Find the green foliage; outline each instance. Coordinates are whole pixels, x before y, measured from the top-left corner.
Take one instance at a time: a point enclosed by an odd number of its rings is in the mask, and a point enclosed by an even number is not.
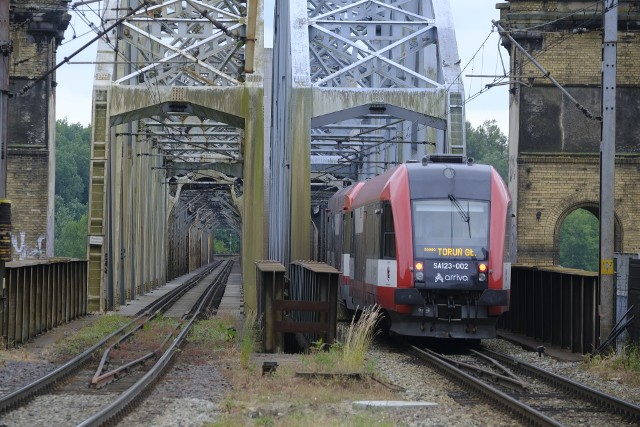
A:
[[[80,123],[73,124],[69,124],[66,119],[56,121],[56,193],[62,196],[65,201],[69,201],[75,198],[82,203],[86,204],[88,199],[90,144],[91,132],[90,127],[83,127]]]
[[[233,253],[235,254],[240,253],[240,237],[236,230],[222,229],[216,229],[214,233],[214,252],[217,254],[226,254]]]
[[[631,344],[624,347],[622,351],[618,353],[614,352],[607,354],[598,354],[591,356],[585,356],[584,361],[587,369],[604,377],[608,380],[614,379],[620,383],[627,384],[632,387],[638,387],[640,384],[640,347],[634,344]]]
[[[62,225],[60,233],[57,237],[56,242],[56,253],[73,258],[82,259],[86,258],[87,221],[87,214],[85,213],[78,221],[69,221]]]
[[[274,422],[273,418],[269,416],[261,416],[257,418],[256,417],[255,423],[256,425],[269,427],[275,425]]]
[[[321,366],[325,369],[335,367],[337,359],[340,357],[339,352],[341,345],[337,342],[330,346],[321,339],[320,340],[313,342],[309,349],[309,353],[313,356],[313,360],[317,365]],[[303,359],[303,363],[310,364],[305,360]]]
[[[628,346],[624,347],[622,354],[619,358],[614,366],[619,368],[634,372],[636,375],[640,374],[640,347],[633,345]]]
[[[508,178],[508,141],[506,136],[502,133],[495,120],[483,122],[484,123],[476,128],[473,127],[470,122],[466,122],[466,138],[467,156],[472,158],[478,163],[487,164],[492,165],[506,182]]]
[[[86,258],[87,223],[87,209],[89,182],[89,166],[91,129],[80,124],[69,124],[66,119],[56,121],[56,164],[55,209],[55,255],[76,258]]]
[[[560,228],[560,264],[565,267],[580,269],[591,271],[598,271],[599,237],[599,221],[594,215],[583,209],[577,209],[566,217]]]

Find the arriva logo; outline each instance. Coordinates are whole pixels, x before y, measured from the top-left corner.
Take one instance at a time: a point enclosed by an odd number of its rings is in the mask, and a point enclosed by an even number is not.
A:
[[[443,278],[448,281],[461,281],[465,282],[469,281],[469,277],[465,275],[453,274],[455,275],[447,275]],[[437,282],[437,277],[436,280]]]
[[[444,280],[441,274],[439,273],[438,273],[435,278],[435,283],[439,282],[439,281],[443,283],[444,283]]]

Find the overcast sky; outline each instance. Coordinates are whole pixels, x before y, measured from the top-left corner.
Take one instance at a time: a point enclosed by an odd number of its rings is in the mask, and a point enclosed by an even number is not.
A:
[[[471,75],[503,75],[503,68],[499,54],[499,49],[504,60],[504,67],[508,70],[508,56],[505,50],[499,46],[499,38],[496,32],[492,32],[491,19],[499,19],[499,12],[495,8],[496,0],[450,0],[454,20],[461,66],[466,67],[463,73],[466,98],[475,97],[466,106],[466,119],[476,127],[486,120],[496,120],[504,134],[508,132],[508,98],[506,86],[498,86],[473,97],[494,78],[467,77]],[[91,118],[91,95],[94,73],[94,65],[85,65],[65,64],[57,72],[57,119],[67,118],[68,122],[89,125]],[[63,44],[58,52],[58,62],[70,55],[90,40],[96,34],[87,32],[86,28],[80,19],[72,13],[71,26],[67,30]],[[97,43],[72,59],[72,62],[95,61]],[[274,0],[265,0],[265,21],[269,25]],[[267,32],[265,38],[272,34]],[[74,29],[76,36],[74,40]]]

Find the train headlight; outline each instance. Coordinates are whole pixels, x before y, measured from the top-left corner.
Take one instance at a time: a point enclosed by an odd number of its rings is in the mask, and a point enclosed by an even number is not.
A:
[[[424,270],[424,264],[421,262],[416,262],[414,266],[414,275],[415,279],[419,281],[423,281],[424,277],[423,268]]]
[[[488,268],[487,264],[483,263],[479,263],[481,264],[478,264],[478,281],[481,282],[486,282],[487,280],[487,274]]]

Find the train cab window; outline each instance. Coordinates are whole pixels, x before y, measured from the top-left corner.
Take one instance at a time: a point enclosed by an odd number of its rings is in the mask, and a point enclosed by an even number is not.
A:
[[[393,219],[393,215],[390,203],[385,203],[383,207],[382,219],[383,251],[383,258],[396,258],[396,249],[395,232]]]
[[[489,203],[485,201],[465,200],[459,200],[454,197],[450,199],[420,200],[413,201],[414,242],[416,255],[427,258],[443,258],[452,256],[482,260],[487,259],[489,243],[489,224],[490,218]]]

